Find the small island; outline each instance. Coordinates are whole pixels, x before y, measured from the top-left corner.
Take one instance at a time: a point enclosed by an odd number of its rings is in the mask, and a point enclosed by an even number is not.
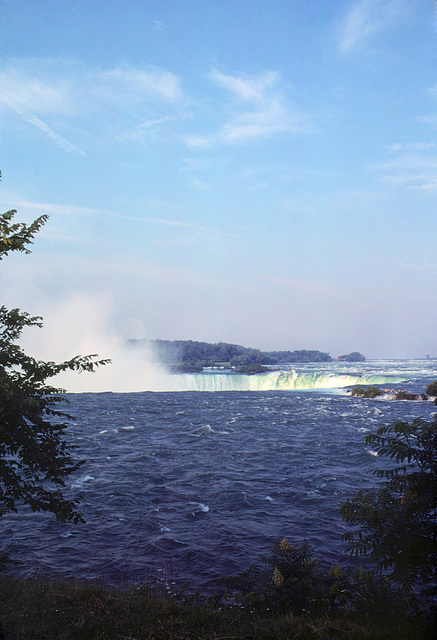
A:
[[[366,361],[366,358],[361,353],[357,352],[353,352],[346,355],[342,355],[338,357],[338,361],[351,362],[362,362]]]
[[[355,386],[347,392],[353,396],[370,399],[379,398],[387,400],[425,400],[434,399],[435,404],[437,404],[437,380],[428,385],[425,391],[419,394],[404,390],[386,389],[380,389],[379,387],[370,385],[365,388],[359,386]]]

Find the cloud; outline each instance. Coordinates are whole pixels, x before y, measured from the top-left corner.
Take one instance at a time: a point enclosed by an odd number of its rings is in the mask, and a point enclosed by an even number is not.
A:
[[[146,64],[138,68],[120,65],[106,70],[87,67],[80,60],[58,59],[19,58],[3,61],[0,73],[0,105],[7,108],[50,138],[58,147],[67,152],[82,155],[84,151],[60,133],[60,127],[68,127],[70,133],[80,124],[78,131],[82,136],[87,120],[94,135],[108,136],[109,131],[113,139],[145,138],[143,133],[156,131],[166,123],[176,118],[181,119],[181,108],[187,101],[182,90],[180,77],[167,70]],[[52,126],[50,119],[56,119],[56,126]]]
[[[212,80],[230,91],[237,97],[250,102],[264,102],[266,93],[268,89],[277,84],[280,78],[278,72],[266,72],[257,77],[252,78],[240,76],[232,76],[223,74],[217,70],[213,70],[209,75]]]
[[[377,165],[377,169],[381,170],[381,175],[383,180],[388,183],[404,186],[411,189],[430,190],[437,190],[437,145],[433,143],[419,143],[399,144],[392,145],[390,149],[391,154],[391,158],[385,162]]]
[[[35,216],[42,214],[74,218],[107,218],[119,219],[133,223],[139,228],[144,225],[152,225],[156,227],[167,228],[171,233],[172,229],[179,232],[176,239],[172,233],[167,234],[167,238],[153,239],[154,244],[198,242],[201,235],[203,244],[207,238],[214,241],[220,238],[232,238],[232,234],[204,225],[171,218],[145,217],[138,215],[131,215],[114,211],[73,205],[42,202],[16,201],[0,200],[5,206],[20,210],[20,214],[33,220]],[[63,242],[74,243],[95,242],[86,235],[75,235],[70,229],[67,234],[63,234],[58,231],[53,231],[52,226],[44,227],[44,237],[56,238]],[[200,180],[194,179],[190,182],[196,189],[208,189],[208,185]],[[187,232],[182,235],[182,231]]]
[[[434,110],[434,112],[424,115],[417,117],[418,121],[432,128],[433,129],[437,129],[437,114]],[[433,99],[435,101],[437,97],[437,86],[433,86],[428,89],[428,93]]]
[[[400,22],[405,20],[408,6],[406,0],[357,0],[353,5],[342,22],[339,28],[339,48],[341,52],[348,53],[354,50],[362,47],[375,35],[382,30],[396,26]]]
[[[70,91],[69,81],[65,79],[49,61],[34,59],[15,59],[8,62],[2,61],[2,69],[0,73],[0,101],[9,105],[16,105],[23,109],[43,114],[58,113],[67,113],[71,111],[72,103],[72,95]]]
[[[270,137],[280,133],[287,133],[292,134],[308,130],[307,125],[300,116],[292,112],[283,102],[280,98],[275,98],[267,101],[258,109],[240,114],[224,124],[218,138],[227,143],[239,143],[261,138]]]
[[[0,78],[0,104],[5,106],[43,133],[64,151],[81,155],[85,152],[70,139],[76,130],[83,140],[84,131],[92,131],[92,139],[101,136],[116,141],[161,139],[164,134],[180,138],[174,127],[174,123],[196,114],[196,103],[183,92],[181,77],[168,70],[151,65],[132,66],[122,65],[104,69],[86,67],[82,61],[65,59],[23,59],[4,60]],[[210,114],[216,123],[212,132],[202,135],[195,131],[185,136],[184,141],[188,146],[200,148],[221,144],[230,145],[243,144],[281,134],[291,135],[309,130],[309,119],[294,106],[281,85],[280,75],[275,71],[267,71],[258,75],[228,74],[213,69],[208,75],[208,80],[225,92],[225,101]],[[68,138],[62,134],[62,128],[69,130]]]
[[[402,263],[400,266],[410,271],[422,273],[428,275],[434,275],[437,271],[437,264],[425,263],[416,264],[414,263]]]
[[[33,60],[28,60],[24,65],[15,61],[5,65],[0,74],[0,103],[7,107],[17,114],[26,122],[34,126],[51,139],[61,149],[69,153],[84,155],[84,152],[52,128],[36,114],[48,116],[55,114],[64,114],[71,113],[72,103],[68,83],[62,78],[53,79],[47,76],[47,71],[38,75],[38,67]]]
[[[159,218],[138,218],[138,220],[141,220],[147,223],[149,223],[167,226],[174,227],[189,229],[199,231],[205,231],[209,232],[220,233],[218,230],[214,230],[205,226],[186,222],[179,220],[171,220]]]
[[[157,31],[162,31],[166,29],[167,28],[166,24],[158,20],[155,20],[153,23],[153,28]]]
[[[101,73],[97,76],[100,80],[103,88],[109,90],[119,99],[121,90],[123,100],[138,101],[152,97],[161,99],[169,102],[180,101],[184,97],[181,88],[180,78],[171,72],[150,65],[147,69],[137,69],[130,67],[117,67],[111,70]]]
[[[230,113],[229,117],[221,124],[216,132],[205,136],[195,135],[187,136],[185,140],[187,145],[191,147],[204,148],[219,144],[242,144],[271,137],[281,133],[294,134],[309,131],[309,119],[296,109],[279,89],[280,77],[277,72],[269,71],[257,76],[229,75],[214,70],[208,75],[211,80],[231,94],[231,103],[225,108],[225,112]]]
[[[43,121],[35,115],[29,112],[17,104],[11,103],[12,109],[23,118],[23,120],[36,127],[54,141],[59,148],[69,153],[80,155],[86,155],[83,151],[55,131]]]
[[[91,217],[107,215],[107,211],[92,208],[73,205],[63,205],[51,203],[46,203],[23,201],[18,201],[14,203],[14,208],[26,211],[37,211],[42,213],[59,215],[64,216],[75,216],[79,215],[86,216],[93,216]]]

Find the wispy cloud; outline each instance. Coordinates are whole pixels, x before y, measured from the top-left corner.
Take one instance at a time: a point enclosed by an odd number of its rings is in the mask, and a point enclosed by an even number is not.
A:
[[[50,126],[35,115],[15,102],[7,101],[14,111],[23,118],[23,120],[36,127],[54,141],[59,148],[67,152],[79,155],[86,155],[83,151],[51,128]]]
[[[216,70],[211,70],[209,76],[214,82],[222,86],[234,94],[238,98],[251,102],[264,102],[266,97],[266,92],[272,87],[279,82],[280,78],[278,72],[266,72],[256,77],[233,76],[224,74]]]
[[[196,147],[207,147],[219,144],[242,144],[274,136],[278,134],[295,134],[310,130],[309,118],[295,108],[280,89],[280,77],[278,73],[270,71],[253,77],[242,75],[229,75],[213,70],[208,77],[216,84],[227,90],[231,95],[231,102],[227,104],[224,110],[225,114],[229,114],[215,132],[205,136],[197,135],[187,136],[186,141],[189,146]]]
[[[160,225],[173,227],[189,229],[199,231],[205,231],[209,232],[214,231],[215,233],[219,233],[218,231],[199,224],[189,223],[184,221],[172,219],[154,218],[136,218],[146,223],[150,223]]]
[[[258,109],[240,114],[224,124],[219,138],[228,143],[233,143],[244,142],[255,139],[269,137],[281,133],[295,134],[299,132],[308,131],[308,125],[297,113],[293,113],[284,103],[280,97],[269,100]]]
[[[169,102],[180,101],[183,96],[181,85],[180,78],[171,72],[150,65],[147,69],[138,69],[130,67],[119,67],[103,72],[97,75],[101,82],[101,89],[106,90],[116,96],[118,101],[122,96],[123,100],[133,101],[137,101],[152,97],[161,99]]]
[[[404,0],[358,0],[351,7],[339,27],[339,48],[341,52],[348,53],[353,50],[361,48],[368,43],[369,40],[379,32],[383,30],[397,25],[405,20],[408,12],[408,3]]]
[[[291,290],[300,295],[311,296],[315,295],[320,296],[334,296],[338,291],[332,286],[326,283],[292,278],[269,277],[262,275],[259,279],[276,286]]]
[[[78,134],[83,135],[83,123],[93,121],[93,135],[107,135],[109,129],[113,139],[144,138],[146,132],[155,132],[176,117],[180,118],[181,109],[186,99],[182,90],[180,77],[167,70],[149,65],[138,68],[120,65],[114,68],[103,70],[87,67],[80,61],[63,59],[39,59],[23,58],[2,61],[0,73],[0,104],[20,116],[24,121],[40,130],[64,151],[82,155],[83,151],[59,131],[68,128],[70,138],[79,122]]]
[[[14,204],[14,208],[18,208],[25,211],[33,212],[64,216],[79,216],[77,215],[92,217],[107,215],[107,211],[74,205],[63,205],[52,203],[47,203],[24,201],[16,201]]]
[[[25,58],[8,61],[2,60],[0,75],[0,103],[14,104],[28,110],[41,114],[66,113],[71,110],[72,98],[70,91],[70,83],[50,61],[30,58]]]
[[[401,263],[400,266],[408,270],[415,272],[432,274],[437,273],[437,263],[431,264],[433,263]]]
[[[433,143],[421,143],[397,144],[392,145],[390,149],[390,158],[385,162],[378,165],[377,169],[381,171],[381,177],[385,182],[404,186],[411,189],[432,190],[437,190],[437,145]]]
[[[155,20],[153,23],[153,28],[157,31],[162,31],[166,29],[166,24],[158,20]]]
[[[40,116],[50,117],[54,115],[71,113],[71,101],[68,82],[61,78],[50,78],[44,73],[38,76],[37,67],[34,60],[27,60],[24,66],[14,61],[4,65],[0,75],[0,104],[7,107],[17,114],[26,122],[34,126],[51,139],[61,149],[69,153],[84,155],[84,152],[50,126]]]
[[[418,121],[432,128],[433,129],[437,129],[437,114],[434,108],[433,112],[418,117]],[[427,93],[432,97],[434,102],[436,101],[437,97],[437,85],[429,88]],[[436,14],[437,16],[437,9]]]
[[[192,231],[194,235],[202,234],[212,236],[226,236],[231,237],[232,235],[215,228],[197,223],[189,222],[174,218],[150,217],[122,213],[115,211],[85,207],[76,205],[41,202],[35,202],[15,200],[12,207],[19,209],[21,214],[32,216],[39,215],[43,213],[52,216],[95,218],[109,218],[120,219],[142,225],[152,225],[158,227],[167,228],[170,230]],[[11,204],[10,200],[0,200],[0,203],[10,208]],[[193,185],[199,187],[207,188],[207,185]]]
[[[428,152],[437,151],[437,144],[432,142],[427,142],[423,143],[399,143],[393,144],[390,148],[390,152],[405,152],[403,151],[412,152]]]

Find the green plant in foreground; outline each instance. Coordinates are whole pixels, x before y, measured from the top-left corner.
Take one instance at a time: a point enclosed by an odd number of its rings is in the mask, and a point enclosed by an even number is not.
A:
[[[184,601],[177,600],[147,586],[138,587],[127,590],[118,590],[90,583],[73,581],[64,582],[24,579],[0,574],[0,634],[6,640],[167,640],[240,640],[244,639],[265,640],[430,640],[432,621],[422,616],[409,617],[402,611],[403,601],[385,601],[388,615],[384,615],[382,600],[376,613],[367,595],[369,589],[364,580],[362,592],[366,605],[366,614],[361,616],[349,615],[345,612],[331,616],[307,613],[303,617],[289,609],[272,613],[270,609],[235,605],[225,606],[216,598],[187,597]]]
[[[343,503],[340,508],[344,521],[358,528],[343,535],[343,539],[348,543],[350,554],[368,556],[377,562],[376,572],[387,575],[408,590],[421,581],[430,587],[436,582],[437,574],[437,416],[430,422],[416,418],[412,423],[400,422],[381,427],[376,434],[368,435],[365,440],[378,454],[396,462],[397,466],[373,472],[376,476],[384,479],[380,487],[359,491],[354,498]]]
[[[39,361],[24,352],[17,342],[26,327],[41,327],[41,318],[32,316],[17,309],[8,310],[2,305],[0,311],[0,517],[10,511],[17,511],[18,506],[26,504],[34,511],[51,511],[59,521],[71,520],[75,522],[82,520],[81,514],[77,511],[78,499],[67,500],[61,492],[65,477],[77,469],[80,463],[75,463],[71,456],[73,447],[65,440],[65,432],[71,416],[59,409],[59,403],[66,400],[62,397],[63,390],[50,386],[46,380],[65,370],[91,371],[110,360],[96,360],[96,356],[78,356],[61,363]],[[46,222],[48,216],[42,216],[30,225],[12,222],[16,211],[12,210],[0,215],[0,260],[11,251],[29,253],[28,245],[32,243],[33,237]]]

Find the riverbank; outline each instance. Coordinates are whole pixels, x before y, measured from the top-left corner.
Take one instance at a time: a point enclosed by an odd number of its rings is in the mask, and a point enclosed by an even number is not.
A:
[[[425,617],[409,616],[404,612],[387,610],[387,616],[376,619],[371,610],[361,619],[343,614],[331,618],[325,615],[296,615],[291,610],[273,614],[264,607],[238,603],[236,599],[227,599],[219,596],[203,599],[198,595],[170,594],[169,590],[139,586],[124,591],[82,581],[53,581],[41,579],[27,579],[0,574],[0,640],[151,640],[236,640],[240,639],[265,640],[392,640],[426,640],[433,636],[431,622]]]

